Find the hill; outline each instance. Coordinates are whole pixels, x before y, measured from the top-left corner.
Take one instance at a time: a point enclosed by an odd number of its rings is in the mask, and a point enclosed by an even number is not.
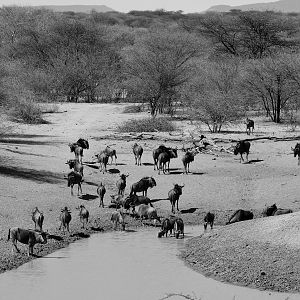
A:
[[[300,1],[298,0],[280,0],[278,1],[266,3],[259,3],[251,4],[236,6],[222,5],[218,5],[210,7],[207,11],[227,12],[233,9],[242,10],[242,11],[255,10],[263,11],[264,10],[271,10],[285,12],[300,12]]]
[[[77,13],[81,12],[84,13],[89,13],[93,10],[97,12],[107,12],[114,11],[114,10],[104,5],[44,5],[42,6],[32,6],[35,8],[39,9],[43,8],[55,11],[56,12],[62,12],[71,11]]]

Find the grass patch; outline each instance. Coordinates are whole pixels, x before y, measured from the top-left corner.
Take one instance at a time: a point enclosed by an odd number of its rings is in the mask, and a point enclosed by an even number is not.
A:
[[[128,105],[130,106],[126,106],[123,111],[123,113],[138,113],[143,112],[143,105]]]
[[[156,118],[146,117],[148,118],[138,119],[132,119],[125,122],[118,126],[119,133],[120,132],[167,132],[174,131],[176,130],[176,126],[170,121],[170,119],[162,117]]]
[[[45,104],[41,105],[42,114],[43,113],[58,113],[59,111],[59,105],[55,103],[48,103],[50,104]]]

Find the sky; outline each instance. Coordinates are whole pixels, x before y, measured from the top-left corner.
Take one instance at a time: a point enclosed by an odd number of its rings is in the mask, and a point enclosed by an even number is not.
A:
[[[238,5],[248,4],[255,3],[262,3],[273,2],[277,0],[83,0],[15,0],[0,0],[0,5],[6,5],[4,6],[13,5],[27,6],[34,5],[97,5],[105,5],[115,10],[122,12],[127,12],[131,10],[150,10],[163,9],[172,11],[176,11],[181,10],[186,13],[193,12],[200,12],[205,10],[214,5],[224,4],[233,6]]]

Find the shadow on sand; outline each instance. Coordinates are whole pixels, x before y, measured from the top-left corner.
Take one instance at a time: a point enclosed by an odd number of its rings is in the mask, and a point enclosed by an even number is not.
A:
[[[99,197],[97,195],[85,194],[84,194],[78,197],[79,198],[86,201],[93,200]]]

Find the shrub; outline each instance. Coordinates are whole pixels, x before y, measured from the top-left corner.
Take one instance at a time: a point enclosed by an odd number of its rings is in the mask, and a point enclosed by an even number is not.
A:
[[[141,105],[128,105],[130,106],[126,106],[123,111],[123,113],[139,113],[143,111],[143,106]]]
[[[125,122],[118,126],[118,130],[121,132],[158,132],[156,131],[164,132],[168,132],[176,130],[176,128],[174,124],[167,118],[159,117],[161,118],[152,118],[146,117],[148,118],[138,119],[132,119]]]
[[[41,107],[42,113],[56,113],[59,111],[59,107],[58,104],[54,103],[49,103],[51,104],[43,104]]]

